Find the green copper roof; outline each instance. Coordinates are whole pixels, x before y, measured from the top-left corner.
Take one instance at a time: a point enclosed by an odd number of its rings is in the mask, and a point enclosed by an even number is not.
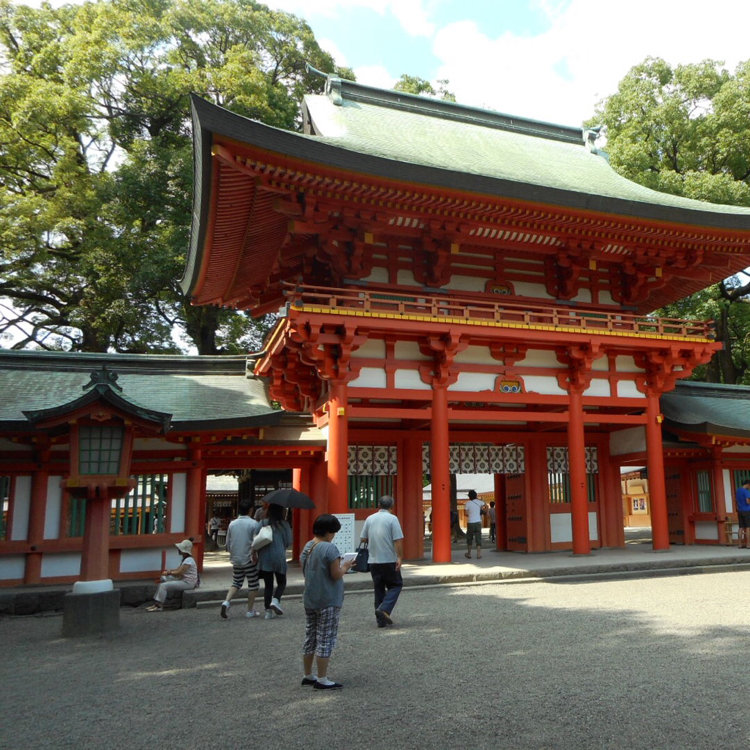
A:
[[[109,370],[117,373],[121,397],[146,409],[171,415],[172,429],[210,429],[220,424],[229,428],[235,427],[276,424],[285,413],[272,408],[262,381],[246,376],[246,357],[170,357],[166,356],[50,353],[18,351],[0,351],[0,424],[9,427],[14,423],[29,423],[23,412],[57,408],[81,397],[93,371],[105,364]]]
[[[685,381],[678,382],[674,391],[664,394],[661,398],[661,408],[668,426],[693,432],[727,436],[750,437],[750,387]]]
[[[383,92],[334,78],[325,95],[307,95],[304,100],[305,117],[309,130],[322,141],[338,147],[399,162],[436,168],[569,192],[674,208],[750,216],[750,208],[713,204],[654,191],[618,175],[600,153],[586,145],[587,134],[580,128],[568,128],[393,92]],[[529,191],[526,199],[535,200],[534,191]]]

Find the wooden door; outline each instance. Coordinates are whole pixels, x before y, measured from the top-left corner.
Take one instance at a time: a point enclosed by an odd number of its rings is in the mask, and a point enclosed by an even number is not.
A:
[[[525,474],[510,474],[505,476],[505,516],[506,550],[528,552],[528,524],[526,504],[525,479]]]
[[[684,507],[682,493],[682,478],[681,473],[677,468],[665,467],[665,485],[667,506],[669,539],[670,544],[685,544],[685,520]]]

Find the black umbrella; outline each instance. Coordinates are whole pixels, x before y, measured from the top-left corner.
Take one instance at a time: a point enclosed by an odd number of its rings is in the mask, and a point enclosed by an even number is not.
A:
[[[271,492],[262,498],[262,502],[277,505],[288,508],[315,509],[315,504],[309,496],[292,488],[282,488]]]

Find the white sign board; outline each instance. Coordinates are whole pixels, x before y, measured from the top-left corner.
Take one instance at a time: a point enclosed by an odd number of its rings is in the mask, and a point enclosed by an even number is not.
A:
[[[341,524],[341,529],[336,533],[333,542],[342,554],[346,552],[350,552],[355,551],[358,545],[358,538],[355,533],[355,514],[351,513],[345,514],[334,514],[339,520]]]

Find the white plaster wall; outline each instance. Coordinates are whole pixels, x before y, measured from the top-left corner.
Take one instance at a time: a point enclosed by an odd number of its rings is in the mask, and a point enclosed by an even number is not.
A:
[[[385,340],[379,339],[369,339],[362,345],[352,353],[352,359],[363,358],[371,358],[384,359],[386,354]]]
[[[373,267],[371,272],[364,280],[368,282],[379,283],[388,283],[389,279],[389,275],[387,267],[383,266],[379,267]]]
[[[732,486],[731,470],[723,468],[722,473],[724,489],[724,497],[725,511],[729,513],[734,512],[734,493],[735,489]]]
[[[394,355],[396,359],[403,360],[415,360],[426,361],[428,358],[420,352],[419,345],[415,342],[396,342],[394,349]]]
[[[47,483],[47,497],[43,539],[57,539],[60,535],[63,496],[61,484],[62,477],[58,476],[49,476]]]
[[[563,365],[558,361],[554,352],[547,350],[528,350],[525,358],[518,363],[518,367],[536,367],[559,368]]]
[[[551,543],[572,543],[573,538],[572,531],[572,513],[552,513],[550,516],[550,521]],[[589,512],[588,516],[589,524],[589,541],[598,541],[598,535],[597,512]]]
[[[592,297],[590,289],[586,288],[581,288],[576,296],[572,298],[572,301],[586,303],[591,303]]]
[[[634,381],[627,380],[622,380],[617,382],[617,396],[625,398],[635,398],[646,399],[645,394],[638,390]]]
[[[395,387],[399,389],[431,390],[431,386],[421,380],[418,370],[411,370],[403,369],[401,370],[397,370],[394,374],[394,379]]]
[[[80,553],[61,553],[57,554],[45,554],[42,556],[41,573],[41,578],[48,578],[66,576],[75,576],[80,575],[80,569],[81,557]]]
[[[600,290],[598,296],[600,304],[605,305],[614,305],[616,304],[609,291],[604,290]]]
[[[349,387],[385,388],[387,382],[385,370],[381,369],[363,367],[358,377],[349,383]]]
[[[644,372],[643,368],[638,367],[635,363],[633,356],[629,355],[617,355],[615,362],[615,368],[617,372]]]
[[[592,379],[590,385],[584,393],[587,396],[611,397],[611,391],[609,381],[604,379]]]
[[[567,392],[559,385],[556,377],[552,376],[544,376],[524,375],[523,379],[526,391],[538,393],[546,395],[567,395]]]
[[[158,549],[138,550],[122,550],[120,557],[120,573],[128,573],[155,570],[161,570],[162,560],[162,550]]]
[[[723,449],[723,453],[747,454],[748,461],[750,459],[750,452],[747,445],[735,445]]]
[[[475,392],[493,390],[495,380],[497,376],[491,373],[481,373],[461,372],[455,383],[449,387],[448,391],[464,391]]]
[[[180,448],[179,444],[172,443],[165,439],[159,438],[136,438],[133,442],[133,450],[147,451],[168,450],[172,453]],[[183,449],[187,454],[187,445]]]
[[[18,580],[23,578],[25,574],[25,555],[17,555],[15,556],[4,556],[0,557],[0,580]]]
[[[186,501],[187,475],[183,473],[172,474],[171,481],[172,494],[169,512],[170,533],[176,533],[185,532],[186,514]]]
[[[14,485],[13,512],[13,520],[10,538],[11,541],[20,540],[26,540],[28,536],[29,519],[30,513],[32,476],[17,476]]]
[[[610,455],[615,456],[644,451],[646,450],[646,439],[645,426],[637,426],[616,431],[610,434]]]
[[[719,536],[718,533],[718,526],[716,522],[704,522],[698,521],[695,525],[696,540],[705,540],[718,541]]]
[[[454,358],[454,362],[461,365],[470,364],[491,365],[499,367],[500,363],[492,357],[488,347],[482,346],[469,346],[463,351],[458,353]]]
[[[414,276],[413,272],[405,269],[402,269],[397,274],[397,284],[405,286],[418,286]]]
[[[601,356],[593,361],[591,367],[592,371],[605,372],[609,371],[609,361],[607,356]]]
[[[447,288],[453,291],[460,291],[483,292],[486,280],[487,279],[457,274],[453,273]]]
[[[525,296],[539,298],[554,299],[548,293],[544,284],[538,284],[514,281],[513,284],[515,295],[520,296]]]

